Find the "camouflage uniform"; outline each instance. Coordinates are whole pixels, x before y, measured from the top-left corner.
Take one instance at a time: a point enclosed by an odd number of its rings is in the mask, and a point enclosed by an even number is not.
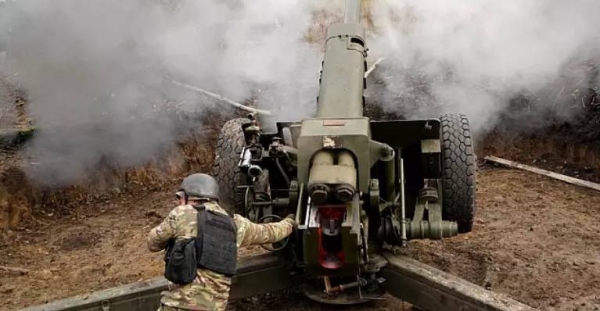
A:
[[[225,310],[228,301],[231,279],[223,275],[208,270],[198,269],[196,279],[190,284],[183,286],[169,283],[169,292],[163,292],[161,302],[163,306],[158,310]],[[169,239],[174,238],[195,237],[197,233],[197,211],[190,205],[180,205],[174,209],[162,223],[151,231],[148,238],[148,246],[151,251],[155,252],[165,249]],[[236,214],[233,219],[237,227],[237,244],[238,248],[252,245],[278,242],[291,234],[294,224],[292,219],[287,218],[277,223],[256,224],[245,218]],[[205,203],[206,209],[226,213],[217,203]]]

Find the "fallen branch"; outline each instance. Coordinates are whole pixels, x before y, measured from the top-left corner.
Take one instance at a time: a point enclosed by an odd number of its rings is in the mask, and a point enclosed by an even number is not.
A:
[[[18,273],[22,275],[22,274],[26,274],[30,272],[30,270],[21,268],[12,267],[4,266],[0,266],[0,270],[8,271],[9,272]]]
[[[529,166],[512,161],[503,159],[496,157],[492,156],[488,156],[484,158],[487,161],[493,162],[507,166],[524,170],[549,177],[571,184],[595,190],[600,192],[600,184],[595,183],[567,176],[549,171]]]
[[[386,58],[380,58],[366,71],[365,76],[366,79],[376,67],[378,63],[379,63],[385,59]]]
[[[256,113],[266,115],[272,115],[271,111],[258,109],[246,106],[224,97],[215,93],[190,85],[175,81],[171,81],[175,84],[204,94],[219,100],[227,103],[235,107],[252,113]]]

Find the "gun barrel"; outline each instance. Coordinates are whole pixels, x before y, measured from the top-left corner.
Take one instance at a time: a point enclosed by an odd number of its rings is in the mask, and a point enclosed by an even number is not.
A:
[[[366,86],[366,82],[364,77],[366,69],[366,58],[365,31],[360,22],[361,0],[346,0],[345,22],[332,25],[328,30],[322,71],[321,76],[317,110],[317,118],[355,118],[363,116],[364,100],[363,92]]]
[[[346,2],[344,23],[360,23],[361,9],[361,0],[347,0]]]

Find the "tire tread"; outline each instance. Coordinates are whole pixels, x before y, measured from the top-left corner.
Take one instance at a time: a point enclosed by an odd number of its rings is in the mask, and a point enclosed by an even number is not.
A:
[[[212,167],[212,175],[217,179],[220,189],[220,200],[224,208],[231,212],[243,214],[243,209],[244,197],[243,193],[237,189],[237,185],[244,184],[245,177],[238,167],[240,155],[245,145],[245,137],[242,129],[242,125],[250,120],[243,118],[238,118],[227,121],[223,126],[219,134],[217,142],[214,161]]]
[[[443,207],[444,219],[455,221],[458,223],[458,229],[459,233],[466,233],[472,231],[473,222],[475,210],[476,182],[476,163],[470,128],[468,121],[465,115],[459,114],[446,114],[441,117],[442,151],[443,183]]]

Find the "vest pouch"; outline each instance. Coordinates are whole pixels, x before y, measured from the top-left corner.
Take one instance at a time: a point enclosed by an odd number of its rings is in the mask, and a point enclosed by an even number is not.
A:
[[[173,283],[180,285],[185,285],[191,283],[196,277],[197,272],[196,247],[194,238],[187,238],[189,239],[179,240],[175,242],[166,262],[165,278]]]

